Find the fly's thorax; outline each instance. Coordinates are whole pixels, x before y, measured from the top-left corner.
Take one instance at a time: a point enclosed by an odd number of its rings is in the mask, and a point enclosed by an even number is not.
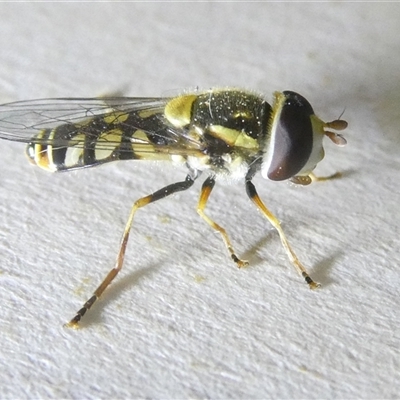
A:
[[[233,182],[245,178],[249,170],[249,164],[247,160],[239,155],[224,154],[218,157],[212,158],[206,154],[202,157],[195,156],[197,157],[188,156],[186,162],[187,166],[192,170],[212,173],[219,180],[231,181]]]
[[[275,99],[269,123],[269,139],[266,144],[261,171],[263,177],[275,181],[280,181],[298,177],[307,177],[321,160],[324,158],[324,153],[322,141],[325,134],[324,129],[325,123],[315,116],[313,109],[309,102],[302,96],[294,92],[288,91],[275,93]]]
[[[190,124],[192,117],[192,112],[193,104],[198,96],[193,94],[189,94],[176,97],[169,100],[164,109],[164,114],[166,118],[174,127],[178,128],[182,128]]]
[[[200,94],[193,103],[192,114],[192,123],[206,128],[210,126],[214,127],[213,131],[225,129],[223,135],[226,135],[227,141],[231,146],[235,145],[240,147],[243,143],[247,143],[245,147],[249,147],[247,138],[257,140],[262,134],[262,130],[265,107],[265,102],[262,96],[246,91],[235,89],[228,89],[224,90],[214,90]],[[236,138],[232,141],[232,132],[235,131],[242,135],[243,141],[236,142]]]
[[[243,178],[248,171],[249,165],[260,155],[266,140],[267,127],[271,110],[270,106],[263,97],[246,91],[234,89],[220,89],[194,94],[183,95],[172,99],[166,105],[164,114],[166,119],[176,128],[183,128],[187,130],[187,136],[194,139],[202,144],[203,156],[188,157],[187,162],[192,169],[201,170],[210,170],[218,177],[234,179]]]
[[[265,101],[263,97],[246,91],[235,89],[221,89],[219,90],[212,90],[196,94],[187,94],[170,99],[166,105],[164,111],[165,118],[176,128],[186,128],[197,132],[198,133],[206,132],[212,127],[213,132],[216,132],[219,138],[223,137],[230,146],[234,145],[239,146],[252,147],[248,139],[258,140],[264,133],[263,127],[269,119],[270,107]],[[238,136],[244,134],[241,138]]]

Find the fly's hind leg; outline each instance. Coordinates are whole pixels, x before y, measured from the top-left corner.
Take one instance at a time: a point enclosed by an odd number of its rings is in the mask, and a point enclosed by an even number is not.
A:
[[[246,182],[246,190],[249,197],[256,205],[273,226],[278,232],[283,246],[290,260],[295,267],[298,272],[305,280],[311,289],[314,289],[320,286],[320,284],[313,281],[304,267],[290,246],[281,226],[278,220],[268,209],[264,204],[260,198],[253,183],[249,179]]]
[[[80,320],[93,305],[117,275],[122,268],[127,244],[134,216],[137,210],[151,203],[164,198],[174,193],[188,189],[193,185],[195,177],[188,175],[184,181],[175,183],[167,186],[155,192],[136,201],[132,208],[127,222],[124,231],[121,241],[119,250],[115,264],[106,277],[96,290],[94,292],[92,296],[83,306],[71,320],[67,325],[68,327],[77,328]]]
[[[238,258],[234,251],[227,233],[224,228],[223,228],[212,220],[212,219],[205,214],[204,210],[206,206],[208,199],[215,184],[215,179],[212,175],[204,181],[201,192],[198,204],[197,209],[198,214],[215,230],[220,233],[227,248],[230,253],[232,260],[236,263],[239,268],[246,267],[248,266],[248,261],[242,260]]]

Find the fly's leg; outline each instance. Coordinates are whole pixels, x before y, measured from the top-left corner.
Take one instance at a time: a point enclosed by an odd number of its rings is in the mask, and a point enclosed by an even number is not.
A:
[[[333,174],[332,175],[320,177],[315,175],[314,173],[310,173],[309,176],[311,178],[312,182],[321,182],[329,180],[337,179],[342,177],[342,173],[338,172],[337,172]]]
[[[273,226],[278,232],[283,246],[284,247],[289,258],[299,273],[305,280],[311,289],[314,289],[320,286],[320,284],[313,281],[307,272],[305,268],[301,263],[296,255],[290,246],[279,222],[275,216],[269,211],[260,198],[253,183],[249,179],[246,182],[246,190],[249,197],[256,205]]]
[[[117,275],[122,268],[126,249],[134,216],[137,210],[151,203],[164,198],[174,193],[181,191],[186,190],[192,186],[195,178],[194,178],[189,174],[184,181],[175,183],[167,186],[153,193],[138,200],[134,203],[124,230],[119,250],[115,264],[101,284],[94,292],[92,296],[83,306],[71,320],[66,324],[68,327],[77,328],[81,319],[92,306]]]
[[[204,181],[201,192],[198,204],[197,209],[198,214],[215,230],[220,233],[227,248],[230,253],[232,260],[236,263],[239,268],[248,266],[248,261],[242,260],[238,258],[234,251],[227,233],[224,228],[223,228],[212,220],[212,219],[205,214],[204,210],[206,206],[208,199],[215,184],[215,179],[212,175]]]

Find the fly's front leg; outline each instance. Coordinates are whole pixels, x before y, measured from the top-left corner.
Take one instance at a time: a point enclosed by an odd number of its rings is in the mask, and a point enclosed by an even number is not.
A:
[[[131,210],[122,238],[117,258],[113,269],[111,269],[106,277],[90,298],[77,313],[73,319],[67,324],[68,327],[77,328],[80,320],[92,306],[110,284],[122,268],[127,244],[134,216],[137,210],[151,203],[166,197],[174,193],[188,189],[193,185],[195,179],[188,175],[184,181],[175,183],[167,186],[162,189],[140,199],[135,202]]]
[[[341,172],[337,172],[328,176],[322,176],[324,177],[316,176],[314,173],[310,173],[309,175],[313,183],[314,182],[323,182],[329,180],[337,179],[342,177],[342,173]]]
[[[247,193],[250,198],[274,227],[278,231],[282,244],[285,249],[288,256],[291,262],[292,262],[296,269],[305,280],[311,289],[314,289],[320,286],[320,284],[313,281],[307,272],[305,268],[301,263],[296,255],[290,246],[279,222],[275,216],[269,211],[260,198],[253,183],[249,179],[246,182],[246,189]]]
[[[232,260],[236,263],[239,268],[248,266],[248,261],[242,260],[238,258],[234,251],[227,233],[226,233],[225,229],[216,223],[210,218],[204,212],[208,199],[215,184],[215,179],[212,175],[205,180],[203,184],[197,208],[197,212],[213,229],[220,233],[227,248],[231,255]]]

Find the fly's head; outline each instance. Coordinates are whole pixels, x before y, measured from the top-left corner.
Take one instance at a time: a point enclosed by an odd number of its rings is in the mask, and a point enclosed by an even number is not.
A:
[[[341,131],[347,127],[347,122],[339,119],[329,122],[324,122],[316,116],[311,105],[303,96],[291,91],[276,92],[268,129],[268,133],[261,171],[262,176],[267,179],[275,181],[290,180],[295,183],[305,185],[311,182],[310,175],[316,166],[324,157],[323,137],[326,136],[339,146],[343,146],[347,143],[343,136],[331,130]]]

